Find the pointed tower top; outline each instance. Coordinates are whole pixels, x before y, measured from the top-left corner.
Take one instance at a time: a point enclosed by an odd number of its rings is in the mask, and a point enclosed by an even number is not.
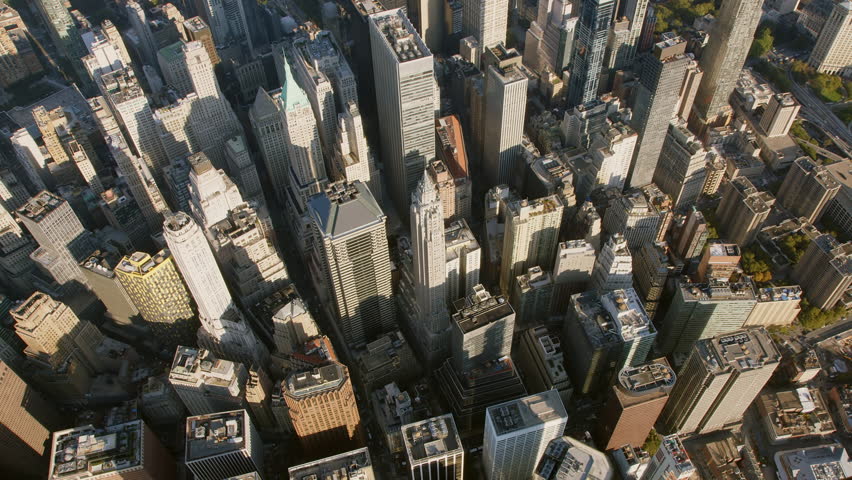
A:
[[[284,77],[282,80],[282,85],[280,97],[283,108],[287,111],[302,107],[309,104],[309,100],[303,89],[299,86],[291,69],[290,62],[287,55],[282,50],[281,54],[284,70]]]
[[[412,194],[412,205],[416,204],[421,206],[431,204],[436,202],[440,203],[437,186],[428,169],[424,169],[422,178],[414,192]]]
[[[261,86],[258,90],[255,100],[251,108],[254,116],[258,118],[263,118],[278,113],[279,111],[278,107],[270,95]]]

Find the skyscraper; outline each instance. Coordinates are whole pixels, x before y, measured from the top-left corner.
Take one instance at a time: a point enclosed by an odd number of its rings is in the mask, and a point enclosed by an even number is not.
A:
[[[626,241],[621,234],[615,233],[607,242],[596,259],[591,278],[591,288],[599,292],[631,288],[633,283],[632,276],[632,257]]]
[[[681,230],[680,237],[674,247],[673,247],[679,256],[685,260],[692,260],[700,255],[708,236],[708,227],[703,215],[697,208],[693,207],[686,219],[683,229]]]
[[[138,252],[125,256],[115,269],[116,276],[144,320],[155,335],[158,342],[163,343],[168,349],[173,349],[182,344],[186,345],[195,343],[199,324],[195,316],[190,295],[175,265],[174,260],[169,250],[162,250],[152,256],[144,252]]]
[[[658,347],[662,353],[687,353],[698,340],[708,338],[741,328],[748,318],[756,303],[753,287],[749,281],[742,283],[722,283],[714,282],[703,284],[679,283],[674,298],[662,323],[665,327],[662,331]]]
[[[567,413],[556,389],[533,395],[516,400],[491,406],[486,410],[485,429],[483,449],[483,463],[487,480],[529,478],[549,443],[562,435],[568,420]]]
[[[807,157],[800,157],[794,161],[783,182],[777,194],[777,200],[796,217],[805,217],[810,224],[819,221],[829,204],[840,190],[841,185],[824,166],[816,164]]]
[[[398,212],[407,212],[411,195],[420,179],[427,162],[435,156],[434,124],[435,120],[436,90],[433,75],[433,61],[432,54],[401,10],[391,10],[369,16],[370,36],[376,84],[378,111],[379,122],[382,126],[381,133],[382,158],[387,172],[386,182]]]
[[[186,432],[185,465],[197,480],[216,480],[263,470],[264,462],[264,447],[259,433],[250,418],[247,411],[242,410],[219,412],[188,417],[186,421]]]
[[[61,420],[47,401],[12,370],[7,363],[0,360],[0,392],[5,400],[0,408],[0,423],[4,432],[3,441],[5,448],[0,457],[0,465],[10,475],[30,475],[34,478],[43,476],[45,468],[43,461],[46,441],[50,438],[52,430],[60,426]]]
[[[506,42],[506,29],[508,22],[509,0],[463,0],[462,6],[463,36],[474,36],[482,48],[487,48]]]
[[[412,325],[417,339],[421,344],[420,350],[430,365],[436,365],[448,356],[448,342],[450,325],[445,292],[447,275],[446,268],[446,252],[444,230],[444,214],[441,200],[431,176],[424,170],[422,179],[412,195],[410,213],[411,231],[412,235],[414,282],[417,311],[417,317]]]
[[[257,338],[240,311],[236,308],[205,236],[198,224],[182,211],[168,217],[164,224],[164,237],[178,267],[197,306],[202,327],[199,331],[199,344],[215,352],[220,356],[251,365],[255,363],[260,364],[267,353],[265,347]]]
[[[382,188],[378,170],[376,166],[374,153],[369,147],[364,131],[364,127],[361,114],[356,103],[351,101],[344,106],[344,111],[337,116],[337,138],[334,151],[335,180],[344,180],[350,183],[360,181],[368,186],[376,199],[381,198]]]
[[[852,62],[852,55],[846,47],[852,38],[852,29],[849,24],[849,19],[852,14],[852,2],[844,1],[835,4],[825,23],[819,35],[808,60],[809,65],[822,73],[842,75],[849,75],[849,66]]]
[[[696,469],[687,452],[677,434],[664,436],[657,453],[651,459],[646,467],[644,472],[640,478],[642,480],[686,480],[696,473]]]
[[[284,88],[267,93],[263,88],[258,90],[257,95],[248,115],[262,157],[272,184],[276,199],[283,205],[288,199],[288,189],[290,174],[288,160],[288,146],[283,135],[284,121],[280,103],[274,99],[284,92]]]
[[[781,358],[774,343],[765,330],[761,328],[731,332],[696,342],[690,350],[689,356],[678,375],[678,380],[662,413],[660,419],[667,432],[689,434],[710,432],[741,421],[744,413],[772,375]]]
[[[686,42],[683,38],[676,36],[655,44],[653,52],[642,59],[632,125],[636,129],[640,139],[636,147],[630,174],[629,184],[634,187],[641,187],[652,182],[671,119],[675,114],[679,93],[689,61],[685,54]]]
[[[113,270],[118,264],[121,258],[119,255],[103,250],[94,250],[87,258],[80,263],[81,270],[91,290],[105,306],[107,310],[105,316],[117,325],[126,326],[132,325],[139,316],[139,312]]]
[[[627,445],[637,448],[643,445],[645,440],[668,399],[668,394],[675,385],[676,375],[665,359],[661,358],[635,367],[626,367],[619,372],[617,384],[611,387],[607,401],[602,411],[595,437],[604,450],[611,450]]]
[[[455,423],[451,414],[447,414],[421,421],[403,425],[401,429],[405,450],[408,457],[412,480],[462,480],[464,469],[464,448],[461,442]]]
[[[89,425],[54,432],[51,443],[50,462],[47,479],[52,480],[63,480],[91,478],[99,476],[105,478],[149,480],[175,480],[177,464],[167,449],[162,445],[154,432],[141,420],[136,420],[99,429]]]
[[[528,78],[521,64],[522,58],[515,49],[506,49],[501,43],[486,50],[483,56],[483,69],[485,73],[485,93],[486,97],[484,130],[480,137],[484,139],[483,152],[483,170],[487,172],[488,181],[493,185],[515,183],[511,181],[516,173],[522,149],[523,126],[526,107]]]
[[[564,326],[564,337],[570,346],[568,370],[578,393],[586,394],[597,391],[604,385],[609,386],[617,374],[625,367],[639,365],[645,362],[657,333],[635,291],[630,289],[616,290],[599,296],[593,291],[572,296],[567,319]]]
[[[430,170],[438,185],[444,211],[445,223],[471,218],[472,186],[469,162],[462,126],[458,116],[451,115],[436,119],[436,142],[440,163],[430,162]],[[438,165],[443,166],[445,171],[440,173]]]
[[[245,365],[218,358],[207,350],[183,346],[179,346],[176,350],[168,379],[191,415],[200,415],[241,408],[245,407],[245,386],[248,374]]]
[[[708,159],[709,152],[695,136],[686,127],[685,122],[672,122],[668,126],[668,130],[665,137],[653,177],[653,181],[660,189],[671,197],[675,209],[692,206],[701,195],[706,175],[705,165]]]
[[[787,135],[801,107],[792,94],[788,93],[779,93],[772,96],[760,122],[760,127],[768,137],[782,136]]]
[[[531,326],[549,318],[551,313],[554,288],[553,278],[549,271],[544,271],[540,266],[535,266],[528,269],[526,273],[518,276],[513,281],[510,301],[516,311],[516,324],[526,327]]]
[[[612,0],[592,0],[582,3],[580,12],[572,64],[572,74],[569,81],[568,94],[568,104],[574,106],[581,105],[596,99],[600,75],[602,70],[608,37],[610,21],[613,16],[614,4]]]
[[[315,475],[319,478],[323,478],[330,475],[333,476],[338,474],[338,472],[344,471],[351,477],[360,478],[364,480],[375,480],[373,466],[368,448],[365,447],[298,465],[291,467],[287,470],[291,478],[303,478]]]
[[[839,244],[832,235],[824,234],[813,239],[794,269],[793,276],[800,284],[812,306],[823,309],[829,309],[834,307],[852,283],[852,243]]]
[[[719,230],[726,238],[742,247],[746,247],[754,241],[761,226],[769,214],[775,199],[770,193],[757,190],[748,178],[742,176],[732,179],[727,183],[720,203],[716,210],[716,216],[720,221]]]
[[[453,366],[457,372],[469,372],[488,362],[510,355],[514,328],[515,312],[504,296],[493,296],[480,284],[474,288],[474,293],[468,297],[458,300],[454,304],[455,311],[452,318],[452,331],[451,338]]]
[[[190,211],[184,213],[190,213],[203,231],[207,231],[215,224],[227,218],[228,213],[243,203],[243,199],[238,188],[221,169],[216,169],[206,154],[200,152],[189,156],[187,160],[190,166],[188,189],[190,196]]]
[[[86,49],[77,26],[66,5],[62,0],[37,0],[33,2],[42,16],[52,42],[63,56],[71,63],[81,81],[85,81],[87,77],[80,60],[86,53]]]
[[[332,184],[326,192],[311,197],[308,203],[308,213],[312,226],[311,234],[313,243],[312,258],[319,270],[314,276],[325,299],[334,303],[339,320],[338,328],[346,342],[351,345],[364,344],[375,338],[378,334],[391,330],[395,323],[395,309],[392,297],[391,268],[387,243],[386,217],[368,189],[360,181],[352,184],[342,183]]]
[[[482,250],[473,233],[465,220],[460,220],[450,224],[445,231],[446,261],[446,272],[447,276],[445,288],[448,304],[471,293],[474,286],[480,283],[480,271]]]
[[[616,470],[611,464],[606,454],[568,436],[562,436],[551,441],[539,461],[531,478],[533,480],[560,480],[566,473],[569,478],[579,475],[583,478],[592,478],[604,480],[613,480]]]
[[[748,52],[761,16],[762,0],[724,0],[719,10],[711,31],[709,44],[704,48],[700,64],[705,71],[695,99],[694,110],[700,120],[698,124],[711,125],[728,109],[729,98],[735,86]],[[691,126],[696,122],[690,121]]]

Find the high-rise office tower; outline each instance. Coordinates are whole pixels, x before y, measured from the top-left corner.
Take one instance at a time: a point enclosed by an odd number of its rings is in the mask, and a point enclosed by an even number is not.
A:
[[[757,289],[757,303],[743,327],[756,327],[760,326],[767,327],[774,325],[783,326],[791,325],[801,311],[802,289],[797,285],[776,287],[768,287]]]
[[[608,37],[610,21],[613,15],[614,4],[612,0],[591,0],[581,5],[572,63],[572,74],[569,80],[568,95],[568,105],[577,106],[595,100],[598,93],[599,78],[602,70]]]
[[[165,47],[157,51],[157,59],[164,82],[169,88],[174,90],[178,97],[182,98],[194,92],[193,86],[183,56],[183,42],[179,41]]]
[[[193,109],[197,108],[198,97],[192,90],[187,75],[185,81],[189,84],[190,94],[156,110],[154,114],[155,125],[166,156],[171,164],[187,155],[201,150],[190,122],[193,114]],[[178,70],[186,73],[180,53],[180,44],[176,44],[177,48]]]
[[[640,138],[635,150],[630,175],[629,184],[634,187],[640,187],[652,182],[671,119],[675,114],[679,93],[689,60],[685,54],[686,42],[683,38],[676,36],[655,44],[653,53],[642,58],[632,124]]]
[[[186,408],[175,390],[168,380],[168,376],[149,377],[140,389],[139,402],[142,413],[147,422],[156,425],[172,425],[181,423],[187,416]]]
[[[140,156],[155,175],[159,175],[162,168],[169,164],[165,154],[148,100],[137,79],[131,67],[127,66],[101,76],[99,86],[117,120],[123,125],[136,152]]]
[[[361,114],[356,103],[351,101],[344,106],[343,112],[337,116],[337,138],[334,151],[334,175],[336,180],[344,180],[350,183],[360,181],[368,186],[375,198],[381,198],[382,188],[378,170],[375,164],[374,152],[370,149],[366,138]]]
[[[665,405],[670,391],[675,385],[676,375],[665,359],[661,358],[648,363],[633,367],[626,367],[619,372],[616,386],[612,386],[602,413],[595,435],[597,442],[605,450],[617,449],[625,445],[630,445],[635,448],[641,447]]]
[[[770,378],[780,361],[780,355],[768,333],[761,328],[735,331],[696,342],[691,348],[689,356],[678,374],[678,380],[659,419],[668,432],[689,434],[710,432],[741,421],[745,411]]]
[[[416,4],[419,20],[418,30],[424,42],[431,51],[439,52],[443,50],[443,43],[447,40],[445,31],[444,6],[445,1],[439,0],[417,0]]]
[[[676,122],[672,121],[669,125],[652,181],[664,192],[670,195],[675,209],[688,207],[693,205],[701,195],[706,175],[705,167],[710,153],[696,137],[686,127],[685,122]]]
[[[290,373],[282,384],[282,388],[295,432],[304,448],[313,452],[328,452],[337,453],[359,442],[362,435],[360,417],[353,388],[347,367],[335,361],[331,361],[321,366]]]
[[[852,243],[839,244],[833,236],[827,234],[823,234],[814,239],[810,244],[794,269],[793,276],[800,284],[812,306],[823,309],[829,309],[834,307],[852,283]]]
[[[87,284],[78,264],[91,252],[90,234],[86,231],[68,202],[61,198],[47,191],[42,191],[31,199],[16,212],[18,218],[40,246],[31,256],[35,261],[35,255],[43,255],[49,258],[49,263],[45,267],[66,294],[80,289]]]
[[[800,157],[794,161],[784,180],[777,194],[777,200],[796,217],[805,217],[809,223],[817,223],[831,201],[838,193],[841,185],[824,166],[816,164],[807,157]]]
[[[676,110],[677,118],[684,122],[688,119],[692,109],[699,86],[704,74],[699,62],[695,60],[693,54],[688,53],[689,60],[683,82],[681,87]]]
[[[465,220],[460,220],[450,224],[445,231],[446,261],[446,272],[447,276],[445,288],[448,304],[471,293],[474,286],[480,283],[481,249],[472,231]]]
[[[186,421],[186,433],[185,464],[187,468],[197,480],[217,480],[264,470],[264,447],[259,433],[245,409],[232,411],[216,412],[188,417]]]
[[[34,265],[30,256],[37,247],[29,236],[25,235],[21,227],[11,214],[4,208],[0,208],[0,252],[0,277],[5,287],[9,289],[9,293],[22,296],[28,295],[33,287],[31,275]]]
[[[232,42],[239,43],[248,43],[249,50],[251,50],[250,36],[246,15],[245,7],[242,0],[201,0],[197,2],[199,13],[210,27],[215,44],[224,46]]]
[[[303,478],[315,475],[319,478],[324,478],[330,476],[340,475],[343,472],[350,477],[366,480],[375,480],[373,466],[368,447],[357,449],[288,468],[288,472],[291,478]]]
[[[510,301],[516,311],[516,323],[521,326],[528,327],[548,319],[551,313],[554,288],[553,278],[549,271],[544,271],[538,266],[533,266],[525,273],[516,277],[512,285]]]
[[[552,195],[532,200],[521,199],[504,187],[498,187],[488,192],[495,192],[499,197],[499,214],[503,219],[504,228],[502,244],[496,246],[500,251],[500,290],[508,295],[511,291],[511,282],[532,266],[552,265],[556,250],[563,212],[563,206],[558,196]]]
[[[771,97],[764,113],[761,118],[760,125],[767,137],[774,137],[787,135],[801,107],[792,94],[788,93],[778,93]]]
[[[665,242],[656,243],[648,241],[633,257],[634,263],[633,267],[634,273],[634,286],[643,303],[649,317],[653,320],[658,310],[668,279],[681,273],[684,265],[680,260],[672,256]]]
[[[635,148],[639,137],[633,128],[621,122],[611,123],[600,133],[593,135],[589,154],[579,158],[575,166],[579,167],[577,173],[578,177],[576,195],[581,198],[587,197],[595,189],[601,187],[613,187],[619,190],[623,189],[626,183]]]
[[[272,294],[289,282],[288,271],[270,237],[264,222],[255,210],[244,203],[229,211],[226,218],[211,227],[210,233],[216,256],[230,285],[238,297],[240,304],[246,306],[254,305],[264,298]]]
[[[493,296],[481,285],[476,285],[473,294],[454,303],[454,312],[452,318],[452,331],[451,336],[452,362],[457,372],[468,372],[490,361],[510,355],[516,313],[503,295]]]
[[[203,44],[214,67],[220,62],[211,30],[210,28],[201,17],[193,17],[183,21],[183,36],[186,41],[198,41]]]
[[[817,38],[817,42],[809,56],[808,63],[819,72],[828,74],[849,75],[849,66],[852,62],[852,55],[846,47],[852,39],[852,27],[850,27],[849,20],[852,15],[852,2],[846,1],[835,4]]]
[[[392,298],[391,271],[386,232],[386,217],[366,186],[359,182],[351,184],[343,183],[332,184],[326,192],[314,196],[309,200],[308,213],[312,225],[313,249],[311,253],[319,271],[315,276],[315,280],[322,285],[323,298],[333,301],[339,318],[339,330],[347,343],[354,345],[367,343],[381,333],[392,329],[395,322],[395,306]]]
[[[0,456],[0,464],[6,473],[11,476],[20,475],[22,479],[29,475],[36,479],[44,474],[45,443],[50,438],[52,430],[60,426],[61,420],[47,401],[12,370],[8,364],[0,360],[0,392],[5,400],[0,408],[0,423],[4,432],[3,444],[6,448]]]
[[[174,260],[169,250],[162,250],[152,256],[144,252],[138,252],[125,256],[113,271],[144,320],[155,335],[158,342],[171,349],[183,344],[194,344],[199,324],[195,317],[190,295],[175,265]]]
[[[433,75],[433,59],[432,54],[401,10],[391,10],[369,16],[370,36],[377,92],[383,92],[377,98],[379,122],[382,126],[381,133],[382,158],[387,173],[386,180],[393,201],[398,212],[407,212],[411,195],[420,179],[427,162],[435,156],[434,124],[435,120],[436,90]]]
[[[727,183],[720,203],[716,210],[716,218],[720,220],[720,233],[724,234],[725,238],[745,248],[754,241],[761,226],[769,214],[775,199],[770,193],[758,191],[746,177],[742,176],[733,179]]]
[[[160,442],[156,434],[141,420],[137,420],[98,429],[90,425],[54,432],[51,443],[50,462],[47,479],[54,480],[96,478],[106,478],[144,480],[175,480],[177,465],[171,454]]]
[[[22,128],[17,130],[11,135],[10,140],[18,165],[22,168],[25,173],[25,178],[34,189],[45,189],[45,179],[49,179],[47,169],[47,160],[45,155],[41,151],[39,146],[27,129]]]
[[[401,433],[409,463],[412,480],[462,480],[464,469],[464,449],[451,413],[401,426]]]
[[[623,68],[625,64],[625,55],[628,49],[627,44],[630,34],[630,21],[625,17],[620,17],[613,20],[608,32],[607,47],[607,51],[603,67],[603,75],[608,76]]]
[[[292,73],[286,57],[276,57],[281,59],[284,73],[281,92],[277,99],[283,118],[281,135],[286,146],[286,159],[289,170],[287,178],[290,188],[291,215],[295,217],[300,215],[305,211],[308,197],[321,192],[327,180],[327,176],[323,159],[318,125],[311,108],[311,104],[304,90],[300,87]],[[293,223],[298,224],[299,220],[294,218]]]
[[[677,434],[663,437],[658,453],[654,455],[648,463],[640,480],[685,480],[692,477],[696,473],[696,469],[687,452]]]
[[[704,72],[695,100],[694,110],[703,125],[713,124],[728,108],[729,98],[735,87],[748,52],[761,16],[762,0],[725,0],[720,7],[711,31],[709,44],[704,48],[700,64]]]
[[[87,321],[80,321],[76,314],[66,305],[53,299],[45,293],[37,292],[9,312],[15,321],[15,331],[26,345],[25,354],[33,361],[57,370],[71,359],[84,366],[90,372],[103,371],[102,362],[95,349],[105,338],[94,325]]]
[[[280,289],[280,299],[276,300],[275,304],[277,308],[274,312],[271,319],[273,326],[273,340],[275,347],[275,353],[279,355],[287,355],[295,351],[309,339],[320,335],[319,328],[293,285]]]
[[[136,41],[142,62],[152,66],[156,64],[158,48],[151,29],[145,8],[138,2],[134,0],[130,0],[125,5],[126,11],[126,15],[136,35]]]
[[[246,384],[245,393],[246,402],[254,420],[259,430],[272,432],[276,430],[274,415],[270,406],[272,387],[272,382],[265,370],[259,366],[255,366],[250,369]]]
[[[227,163],[227,170],[231,172],[231,176],[239,188],[243,198],[248,201],[255,200],[259,200],[262,204],[264,199],[260,181],[256,167],[245,139],[243,136],[237,135],[228,140],[225,145],[225,155]]]
[[[687,353],[696,341],[741,328],[748,318],[756,303],[753,287],[749,282],[728,284],[712,282],[707,284],[682,283],[678,285],[671,305],[662,323],[665,327],[662,331],[658,349],[664,353]]]
[[[75,21],[69,12],[66,4],[61,0],[37,0],[33,2],[41,15],[51,40],[58,50],[60,55],[66,58],[72,65],[80,81],[86,81],[87,75],[80,61],[86,54],[86,49]]]
[[[482,48],[489,48],[501,43],[505,43],[508,18],[509,4],[508,0],[463,0],[462,6],[463,36],[474,36]]]
[[[245,407],[245,386],[248,374],[243,364],[217,358],[209,350],[180,346],[176,350],[168,380],[175,390],[191,415],[200,415]]]
[[[444,208],[445,223],[457,220],[471,218],[472,184],[470,176],[469,163],[462,126],[457,115],[444,116],[436,120],[436,143],[440,164],[430,163],[430,172],[436,180]],[[436,165],[444,165],[444,172],[440,172]]]
[[[634,289],[630,288],[623,290],[616,290],[600,296],[594,292],[587,292],[572,296],[564,329],[564,336],[571,346],[569,364],[569,374],[578,392],[585,394],[598,391],[604,385],[609,386],[617,373],[624,367],[640,365],[645,362],[657,333]],[[599,318],[608,320],[600,324]]]
[[[624,194],[617,196],[611,200],[603,219],[603,226],[606,231],[612,234],[621,234],[625,239],[630,250],[638,252],[642,245],[656,241],[663,222],[663,218],[668,212],[661,212],[649,197],[640,189],[629,189]]]
[[[742,273],[739,264],[741,258],[741,249],[735,244],[731,244],[716,240],[711,240],[707,244],[698,267],[696,276],[699,281],[704,282],[718,282],[727,283],[735,273]]]
[[[548,0],[539,3],[536,19],[531,24],[527,32],[524,50],[524,63],[537,72],[541,72],[546,68],[553,72],[561,72],[570,63],[573,52],[574,34],[577,22],[576,17],[568,18],[572,12],[573,3],[563,0]]]
[[[591,277],[591,288],[599,292],[632,288],[632,257],[625,238],[620,234],[616,233],[610,238],[602,249],[595,262]]]
[[[573,393],[573,386],[564,365],[564,355],[560,339],[556,332],[543,326],[524,330],[515,356],[519,369],[524,372],[525,380],[528,391],[544,391],[552,389],[557,390],[563,403],[567,403]]]
[[[284,124],[284,119],[279,102],[274,99],[284,92],[284,88],[268,93],[260,88],[248,115],[256,139],[278,202],[282,204],[287,201],[289,180],[288,147],[283,134]]]
[[[314,64],[310,49],[313,45],[308,36],[301,36],[294,40],[291,48],[283,47],[276,48],[273,53],[280,78],[288,77],[291,73],[283,73],[291,68],[308,99],[315,118],[319,137],[323,150],[327,153],[331,153],[335,139],[337,116],[334,93],[332,83],[328,76]],[[292,65],[284,56],[290,55]]]
[[[552,273],[554,280],[554,312],[560,312],[565,311],[570,295],[586,291],[589,287],[597,255],[593,246],[585,240],[572,240],[559,243],[556,257]]]
[[[523,57],[514,49],[507,49],[500,43],[484,52],[483,57],[483,68],[485,75],[485,93],[486,97],[484,130],[481,136],[483,140],[483,168],[487,173],[488,180],[492,185],[509,184],[516,172],[522,149],[523,119],[525,115],[528,79],[521,64]]]
[[[417,317],[414,321],[413,329],[418,340],[421,344],[420,349],[429,365],[436,365],[448,356],[448,343],[450,323],[446,300],[445,286],[447,277],[446,270],[446,252],[444,230],[444,214],[437,188],[429,174],[425,170],[422,179],[413,193],[411,201],[410,216],[412,238],[414,281]]]
[[[566,473],[568,478],[579,475],[583,478],[592,478],[604,480],[612,480],[616,474],[616,470],[611,464],[606,454],[568,436],[562,436],[551,441],[548,445],[539,461],[531,478],[533,480],[561,480]]]
[[[550,390],[545,392],[488,407],[486,411],[483,451],[483,464],[488,480],[529,478],[549,443],[562,435],[567,424],[568,416],[557,390]]]
[[[119,255],[104,250],[94,250],[87,258],[80,263],[81,270],[91,290],[106,307],[105,317],[118,325],[129,326],[138,318],[139,312],[113,270],[118,264],[121,258]]]
[[[191,127],[200,149],[206,153],[217,168],[223,168],[225,164],[224,157],[224,148],[225,142],[236,134],[242,134],[242,128],[239,123],[227,100],[220,90],[211,61],[203,44],[199,42],[189,42],[182,45],[184,60],[194,92],[198,97],[197,103],[193,108],[189,118]]]
[[[243,203],[243,199],[238,188],[221,169],[216,169],[206,154],[200,152],[187,157],[190,167],[188,188],[190,196],[190,212],[195,220],[205,232],[215,224],[227,218],[229,212]]]
[[[649,0],[629,0],[625,5],[624,12],[625,17],[629,20],[629,32],[625,41],[624,46],[623,63],[620,65],[616,65],[616,68],[622,68],[632,64],[638,50],[640,37],[648,7]]]
[[[709,234],[707,223],[703,215],[697,208],[693,207],[686,218],[686,222],[680,234],[680,237],[674,247],[679,256],[685,260],[690,260],[694,259],[700,255]]]
[[[260,343],[243,315],[236,307],[205,236],[201,229],[193,219],[183,212],[179,212],[168,217],[164,224],[164,236],[167,244],[197,306],[202,328],[199,331],[199,344],[215,352],[221,356],[248,364],[260,364],[267,353],[264,345]]]

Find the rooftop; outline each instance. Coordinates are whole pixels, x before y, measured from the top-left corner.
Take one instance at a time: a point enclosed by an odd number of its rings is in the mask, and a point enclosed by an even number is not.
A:
[[[236,364],[230,361],[216,358],[209,350],[183,346],[178,346],[168,378],[172,382],[203,383],[212,385],[229,386],[237,379]]]
[[[319,227],[321,233],[333,239],[342,236],[357,232],[385,221],[386,216],[367,187],[357,180],[353,183],[335,183],[330,185],[326,192],[315,195],[308,200],[310,216]]]
[[[724,370],[729,368],[744,371],[752,370],[760,368],[767,364],[777,364],[780,360],[780,355],[775,345],[766,330],[760,328],[756,329],[742,330],[696,342],[695,348],[711,369]]]
[[[415,29],[401,9],[378,13],[370,17],[386,40],[387,44],[397,56],[399,62],[405,62],[431,56],[431,53]]]
[[[801,387],[794,390],[786,390],[775,392],[767,392],[760,395],[758,405],[772,441],[814,435],[828,435],[836,430],[830,414],[818,389],[814,388]]]
[[[414,465],[422,462],[426,462],[433,457],[439,457],[454,453],[463,454],[463,448],[452,415],[448,414],[405,425],[401,427],[403,439],[410,463]]]
[[[630,288],[625,290],[617,290],[605,293],[601,297],[601,304],[614,324],[615,331],[623,341],[627,342],[639,337],[657,333],[646,312],[643,305],[634,289]]]
[[[801,287],[797,285],[792,286],[776,287],[769,287],[757,289],[757,296],[756,298],[758,302],[793,301],[797,301],[801,299],[802,293]]]
[[[548,445],[541,459],[534,470],[533,480],[573,480],[601,479],[613,478],[614,470],[605,454],[589,446],[570,437],[565,436],[551,441]]]
[[[116,269],[125,273],[143,276],[152,271],[158,266],[171,257],[171,253],[168,249],[164,249],[152,256],[144,252],[136,252],[130,255],[126,255],[116,267]]]
[[[852,464],[849,460],[849,456],[845,449],[842,445],[836,443],[808,448],[782,451],[775,454],[775,462],[778,469],[778,476],[780,480],[839,480],[852,477]]]
[[[245,410],[228,411],[210,414],[188,417],[186,421],[186,450],[185,457],[187,462],[206,458],[244,448],[246,444],[246,436],[249,432],[249,419]]]
[[[66,201],[59,196],[47,191],[41,191],[30,199],[29,201],[17,210],[18,215],[24,217],[37,223],[41,221],[46,216]]]
[[[459,326],[463,333],[467,333],[486,325],[505,318],[514,314],[514,310],[502,295],[493,296],[481,285],[474,286],[474,293],[466,298],[460,299],[454,302],[454,307],[456,311],[453,315],[453,319]]]
[[[107,251],[95,250],[85,260],[80,263],[80,267],[107,278],[114,278],[115,275],[113,271],[118,261],[117,256]]]
[[[288,393],[295,397],[306,397],[323,391],[337,388],[344,383],[348,377],[344,368],[341,364],[335,362],[307,371],[291,373],[286,380]]]
[[[687,478],[686,472],[694,472],[695,469],[691,461],[687,452],[683,446],[677,434],[663,437],[660,447],[673,461],[676,472],[675,478]]]
[[[634,367],[628,366],[623,369],[619,372],[618,379],[620,385],[627,392],[632,394],[639,395],[663,389],[669,389],[675,385],[676,377],[674,370],[666,363],[660,362],[661,363],[653,362]]]
[[[53,434],[49,473],[49,479],[81,479],[110,474],[119,474],[123,471],[138,468],[143,462],[143,454],[142,447],[144,431],[144,424],[140,420],[100,429],[96,429],[90,425],[56,432]]]
[[[369,450],[365,447],[291,467],[288,470],[290,480],[375,480]]]
[[[709,252],[711,256],[718,257],[741,257],[739,245],[735,244],[725,243],[719,242],[710,242],[709,245]]]
[[[499,436],[542,425],[552,422],[566,422],[568,417],[567,413],[557,390],[553,389],[541,393],[528,396],[519,399],[488,407],[486,411],[486,422],[492,422],[496,433]]]
[[[743,300],[754,300],[756,299],[751,282],[745,281],[744,282],[726,283],[680,283],[681,293],[686,301],[720,301]]]

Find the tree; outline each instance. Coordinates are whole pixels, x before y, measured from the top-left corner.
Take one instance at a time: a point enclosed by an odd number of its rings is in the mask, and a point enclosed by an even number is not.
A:
[[[781,242],[780,247],[782,251],[791,261],[794,264],[798,263],[810,243],[810,238],[803,233],[797,233],[786,236]]]
[[[642,447],[648,454],[652,456],[656,453],[660,446],[662,441],[662,437],[657,433],[655,429],[651,429]]]
[[[763,27],[758,33],[753,41],[749,54],[749,56],[755,58],[765,56],[773,47],[774,39],[772,31],[769,27]]]
[[[799,323],[806,329],[813,330],[832,324],[848,313],[844,305],[836,305],[833,309],[825,311],[811,305],[807,299],[802,299],[800,303],[801,310],[798,319]]]
[[[838,76],[819,73],[810,80],[809,84],[822,99],[827,102],[837,102],[843,99],[839,89],[843,87],[842,80]]]

